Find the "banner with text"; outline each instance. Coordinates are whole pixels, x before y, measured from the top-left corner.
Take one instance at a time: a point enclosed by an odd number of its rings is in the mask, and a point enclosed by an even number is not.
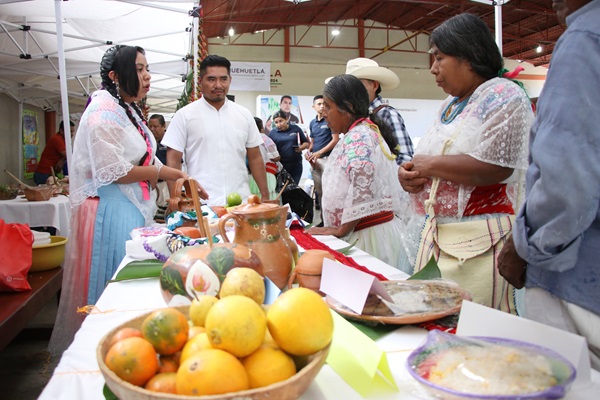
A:
[[[231,74],[232,78],[231,83],[230,90],[235,91],[270,91],[270,71],[271,63],[242,62],[232,61],[231,64]]]

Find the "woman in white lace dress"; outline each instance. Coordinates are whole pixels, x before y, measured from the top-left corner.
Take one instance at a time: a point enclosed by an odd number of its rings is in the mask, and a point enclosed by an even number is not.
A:
[[[93,94],[80,122],[74,145],[73,156],[70,162],[70,199],[72,207],[71,230],[65,263],[61,300],[57,320],[49,348],[55,354],[66,348],[84,318],[76,313],[78,308],[95,303],[125,255],[125,242],[130,239],[132,229],[151,224],[156,210],[156,194],[153,189],[159,179],[172,180],[187,177],[184,172],[165,166],[155,157],[156,143],[136,102],[145,97],[150,89],[150,75],[144,50],[139,47],[117,45],[107,50],[102,59],[100,69],[103,88]]]
[[[400,219],[394,214],[400,210],[401,188],[397,179],[397,166],[394,161],[397,153],[397,143],[393,134],[381,121],[370,119],[368,93],[359,79],[351,75],[339,75],[329,81],[323,90],[324,104],[324,116],[333,133],[344,134],[334,148],[328,158],[322,179],[324,190],[322,204],[324,227],[309,228],[308,233],[315,235],[334,235],[350,243],[357,241],[356,246],[372,255],[393,266],[402,269],[401,261],[404,257],[403,250],[399,243],[402,226]]]
[[[403,236],[412,264],[422,265],[428,246],[421,246],[419,255],[417,251],[432,186],[432,178],[440,178],[433,205],[438,226],[442,224],[486,219],[489,226],[501,226],[505,235],[510,232],[512,219],[522,199],[524,186],[524,172],[527,167],[528,135],[533,119],[532,107],[526,93],[518,84],[504,77],[503,60],[489,28],[476,15],[462,14],[449,19],[433,31],[430,37],[430,52],[434,58],[431,70],[437,83],[449,96],[442,104],[435,120],[417,147],[412,161],[403,163],[397,172],[403,188],[411,194],[413,218]],[[463,270],[462,275],[453,277],[463,288],[486,288],[487,295],[473,299],[483,304],[511,312],[515,311],[512,289],[497,272],[496,253],[480,279],[475,271]],[[498,251],[506,239],[504,235],[498,244],[492,248]],[[409,220],[410,213],[404,218]]]

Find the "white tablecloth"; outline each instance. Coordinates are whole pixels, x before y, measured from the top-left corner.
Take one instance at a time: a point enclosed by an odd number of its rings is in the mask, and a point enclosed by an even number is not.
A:
[[[113,283],[109,284],[96,305],[102,313],[89,315],[76,335],[73,343],[65,352],[53,375],[38,400],[104,400],[102,390],[104,381],[96,360],[96,347],[103,336],[111,329],[143,313],[166,306],[161,296],[158,278]],[[403,326],[376,341],[386,353],[391,370],[399,388],[398,392],[390,390],[371,393],[367,399],[392,399],[396,400],[423,399],[431,399],[415,379],[411,377],[405,366],[405,361],[409,354],[425,340],[426,330],[412,326]],[[327,363],[305,393],[301,396],[301,400],[322,400],[331,399],[357,400],[363,398],[346,383]],[[392,279],[403,279],[406,275],[360,250],[354,248],[349,255],[359,263]],[[317,237],[333,249],[338,249],[348,245],[336,237]],[[599,392],[571,391],[566,399],[575,400],[593,399],[590,394]],[[126,258],[120,265],[124,265],[130,260]],[[600,381],[600,374],[596,374],[596,380]]]
[[[46,227],[51,226],[57,229],[57,235],[69,237],[70,205],[68,197],[63,195],[59,195],[46,201],[30,201],[20,196],[14,199],[0,201],[0,218],[4,219],[6,223],[25,223],[32,227]]]

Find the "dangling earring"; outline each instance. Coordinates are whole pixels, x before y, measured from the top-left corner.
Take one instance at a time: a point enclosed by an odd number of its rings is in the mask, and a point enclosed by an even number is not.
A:
[[[120,94],[120,90],[118,81],[113,81],[114,84],[116,88],[116,96],[119,101],[121,98]]]

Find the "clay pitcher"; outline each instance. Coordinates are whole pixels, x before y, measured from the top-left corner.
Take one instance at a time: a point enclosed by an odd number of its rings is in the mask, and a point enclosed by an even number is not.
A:
[[[233,242],[244,245],[252,249],[262,261],[264,274],[279,288],[283,289],[287,284],[290,273],[294,264],[294,256],[289,239],[285,231],[285,220],[288,208],[268,203],[261,203],[258,196],[250,195],[247,203],[233,208],[230,213],[223,215],[219,221],[219,231],[225,243],[229,241],[226,234],[225,227],[226,222],[231,219],[235,220],[235,236]],[[283,217],[283,224],[280,222]]]

